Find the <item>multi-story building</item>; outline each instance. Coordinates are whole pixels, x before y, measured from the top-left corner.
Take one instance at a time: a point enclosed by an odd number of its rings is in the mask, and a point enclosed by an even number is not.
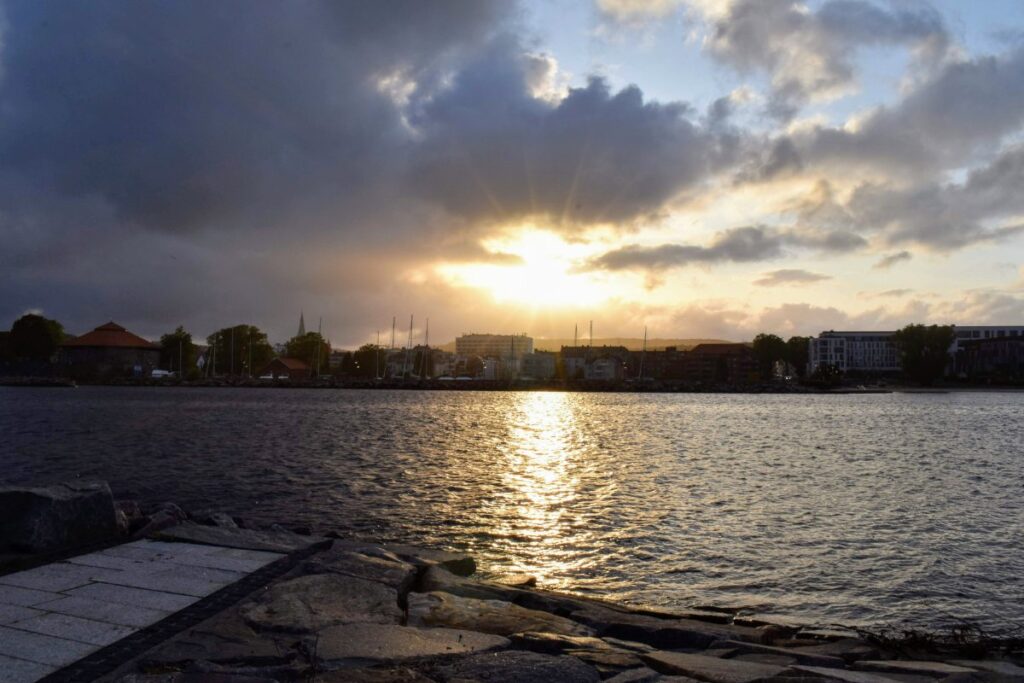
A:
[[[829,331],[809,340],[808,372],[812,373],[822,367],[834,367],[843,372],[854,371],[883,373],[900,371],[901,366],[897,350],[891,339],[894,332],[890,331],[873,332],[863,331]]]
[[[533,352],[535,353],[524,354],[520,362],[520,376],[525,379],[547,380],[553,378],[556,373],[556,354],[552,352]]]
[[[892,340],[895,331],[826,331],[809,341],[808,373],[812,373],[820,367],[833,366],[844,372],[884,373],[899,372],[902,368],[898,350]],[[954,326],[954,339],[949,349],[950,361],[949,372],[953,372],[956,358],[963,344],[971,341],[1024,336],[1024,326]]]
[[[460,336],[456,338],[456,354],[464,356],[478,356],[482,358],[491,358],[519,360],[523,355],[533,353],[533,339],[525,334],[515,335],[483,334],[473,333]]]
[[[571,380],[576,379],[605,379],[605,371],[594,369],[588,371],[589,366],[598,360],[612,358],[621,366],[629,362],[631,353],[625,346],[562,346],[560,353],[566,378]]]
[[[1019,382],[1024,380],[1024,334],[1010,334],[996,337],[962,340],[955,359],[956,373],[959,377],[976,381],[1001,382]]]
[[[682,357],[682,376],[688,381],[708,385],[731,384],[729,385],[748,384],[756,381],[759,375],[758,364],[749,345],[740,343],[704,343],[696,346]]]

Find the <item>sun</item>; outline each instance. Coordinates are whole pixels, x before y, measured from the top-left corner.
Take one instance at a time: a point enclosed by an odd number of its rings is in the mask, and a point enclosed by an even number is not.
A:
[[[580,270],[579,265],[595,253],[594,247],[581,243],[569,243],[551,232],[527,228],[509,239],[488,240],[482,244],[490,253],[509,256],[507,263],[446,263],[438,265],[438,272],[453,285],[484,290],[498,303],[514,303],[536,308],[544,308],[593,305],[611,298],[613,293],[609,285],[592,274]]]

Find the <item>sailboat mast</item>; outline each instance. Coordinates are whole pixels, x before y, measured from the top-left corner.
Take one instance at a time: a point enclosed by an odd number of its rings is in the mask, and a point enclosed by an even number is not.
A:
[[[643,342],[640,362],[639,367],[639,379],[642,380],[643,376],[644,362],[646,350],[647,336],[647,327],[645,326]]]
[[[410,318],[408,341],[405,353],[405,357],[403,363],[403,380],[405,377],[407,370],[410,370],[409,361],[409,356],[411,351],[413,328],[413,316],[411,313]]]

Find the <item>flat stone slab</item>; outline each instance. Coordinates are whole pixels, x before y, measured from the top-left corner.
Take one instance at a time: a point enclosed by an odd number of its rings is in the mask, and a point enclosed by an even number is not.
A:
[[[846,664],[842,658],[814,651],[810,652],[805,649],[795,648],[785,648],[738,641],[720,641],[713,644],[713,648],[734,649],[744,653],[764,655],[776,657],[785,657],[802,664],[824,667],[842,667]],[[751,658],[750,661],[758,661]]]
[[[572,657],[566,656],[552,656],[533,652],[509,651],[477,655],[461,659],[450,665],[440,668],[445,681],[486,681],[490,683],[595,683],[602,680],[596,669]]]
[[[1024,679],[1024,667],[1018,665],[1010,661],[998,660],[953,660],[948,662],[949,664],[961,666],[979,671],[985,671],[1010,676],[1014,676]]]
[[[404,616],[398,605],[398,595],[395,589],[381,583],[364,579],[334,574],[313,574],[275,583],[256,600],[241,607],[241,613],[246,622],[255,629],[299,633],[311,633],[326,627],[346,623],[398,624]]]
[[[403,595],[408,592],[417,575],[417,570],[415,566],[396,557],[375,556],[333,547],[312,557],[302,565],[302,572],[307,573],[332,573],[379,582],[391,587]]]
[[[505,636],[526,631],[552,632],[564,635],[593,636],[593,630],[577,622],[542,611],[527,609],[508,602],[465,598],[441,592],[427,593],[410,593],[407,598],[408,606],[408,624],[419,626],[438,626],[466,629]]]
[[[368,665],[379,662],[395,662],[430,657],[476,653],[507,648],[511,643],[504,637],[464,630],[441,628],[426,629],[395,625],[367,624],[346,624],[328,628],[319,632],[316,643],[316,657],[332,668],[344,666]]]
[[[897,660],[869,660],[855,662],[851,668],[861,671],[931,676],[938,678],[960,673],[972,673],[978,671],[972,668],[939,662],[929,661]]]
[[[161,620],[279,558],[280,554],[184,543],[168,544],[142,540],[0,577],[0,681],[34,681]]]
[[[842,669],[820,667],[800,665],[792,666],[790,671],[796,671],[810,675],[830,678],[849,683],[897,683],[897,679],[880,674]]]
[[[257,551],[266,551],[280,553],[288,553],[305,549],[320,543],[327,543],[328,539],[321,537],[299,535],[288,531],[258,530],[206,526],[197,524],[185,523],[156,532],[152,537],[158,540],[175,541]]]
[[[390,544],[378,545],[358,541],[336,540],[332,547],[339,549],[344,549],[371,555],[376,554],[386,553],[420,567],[440,566],[452,573],[461,576],[469,576],[476,572],[476,563],[474,558],[470,555],[448,551],[400,544]]]
[[[648,666],[664,674],[679,674],[696,678],[713,683],[748,683],[781,674],[786,668],[765,664],[739,661],[678,652],[658,651],[657,652],[639,655]]]

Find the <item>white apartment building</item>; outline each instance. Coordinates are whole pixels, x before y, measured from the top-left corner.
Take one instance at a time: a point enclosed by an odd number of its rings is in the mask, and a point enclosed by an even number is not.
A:
[[[900,371],[902,367],[897,349],[890,339],[895,331],[826,331],[809,341],[808,373],[812,373],[820,367],[831,365],[844,372],[853,371],[879,373]],[[962,341],[1003,337],[1024,336],[1024,326],[954,326],[954,340],[949,350],[950,368]]]
[[[516,335],[479,334],[474,333],[460,336],[456,338],[456,354],[463,356],[479,356],[483,358],[519,359],[525,354],[533,353],[534,340],[525,334]]]

